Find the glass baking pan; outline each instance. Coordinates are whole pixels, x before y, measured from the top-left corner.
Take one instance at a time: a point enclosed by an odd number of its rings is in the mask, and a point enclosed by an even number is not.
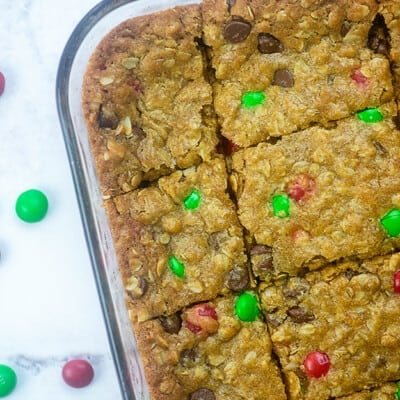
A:
[[[104,0],[97,5],[79,22],[68,41],[60,59],[56,83],[56,96],[58,112],[73,178],[89,253],[103,313],[109,341],[120,385],[122,398],[126,400],[144,400],[150,398],[147,388],[139,355],[125,304],[124,290],[119,272],[110,231],[102,202],[99,185],[89,144],[87,132],[81,106],[81,92],[83,76],[90,57],[101,39],[112,29],[124,20],[175,6],[200,2],[195,0]]]

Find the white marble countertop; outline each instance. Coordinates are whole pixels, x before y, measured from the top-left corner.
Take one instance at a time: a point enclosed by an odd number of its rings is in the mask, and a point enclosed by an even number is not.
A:
[[[1,141],[0,148],[0,330],[0,363],[9,365],[17,372],[18,386],[8,398],[15,400],[55,399],[60,400],[78,399],[117,400],[121,397],[107,339],[81,223],[73,185],[55,104],[55,82],[58,62],[65,43],[77,23],[98,1],[94,0],[0,0],[0,69],[6,77],[6,89],[0,100]],[[31,188],[41,189],[49,198],[49,212],[43,221],[33,224],[23,223],[15,214],[15,201],[20,193]],[[78,357],[89,359],[95,370],[95,378],[88,387],[81,389],[70,388],[61,379],[61,370],[66,361]]]

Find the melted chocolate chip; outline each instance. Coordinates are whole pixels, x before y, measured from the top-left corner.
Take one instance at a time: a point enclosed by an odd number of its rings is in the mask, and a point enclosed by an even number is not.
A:
[[[180,354],[180,362],[183,366],[188,367],[189,367],[193,366],[197,359],[197,355],[195,350],[193,349],[184,349]]]
[[[137,285],[135,289],[133,290],[128,291],[129,296],[134,300],[136,300],[140,298],[147,292],[148,288],[148,284],[147,280],[143,277],[139,276],[136,277],[137,281]]]
[[[297,297],[302,294],[302,291],[297,289],[285,289],[284,288],[283,293],[285,297],[293,298]]]
[[[397,130],[400,130],[400,111],[398,111],[397,115],[393,117],[393,122],[395,125]]]
[[[182,323],[180,316],[177,314],[172,314],[174,315],[166,316],[161,316],[160,315],[159,320],[163,328],[166,332],[171,334],[175,334],[179,333]]]
[[[270,271],[273,267],[273,263],[272,248],[268,246],[264,245],[256,245],[251,248],[250,253],[254,258],[254,266],[257,271],[262,272],[266,272]]]
[[[114,111],[107,108],[102,105],[100,105],[97,121],[100,128],[116,129],[119,123],[119,120]]]
[[[247,21],[241,17],[237,16],[233,16],[231,21],[228,22],[225,26],[223,34],[226,41],[232,43],[238,43],[244,41],[248,36],[251,30],[251,24]]]
[[[275,71],[273,80],[272,84],[286,88],[289,88],[294,86],[294,80],[293,73],[290,71],[286,69],[281,69],[276,71]]]
[[[377,151],[380,155],[386,156],[388,153],[387,149],[379,142],[377,141],[373,141],[373,144]]]
[[[191,400],[214,400],[217,398],[216,397],[213,391],[209,389],[203,388],[201,388],[192,393],[189,398]]]
[[[351,28],[351,23],[348,21],[344,21],[341,27],[340,33],[342,37],[345,37],[350,30]]]
[[[247,266],[240,266],[238,265],[228,272],[226,278],[226,286],[230,289],[236,292],[240,292],[247,288],[250,282],[248,269]]]
[[[309,322],[315,319],[315,316],[310,312],[308,312],[303,308],[299,306],[294,306],[287,310],[287,314],[294,322],[299,323]]]
[[[218,232],[214,233],[213,233],[208,237],[207,241],[210,248],[211,249],[217,251],[220,249],[220,244],[218,236],[219,236]]]
[[[144,131],[139,127],[136,125],[135,124],[132,128],[133,135],[139,138],[139,139],[143,139],[146,135]]]
[[[228,0],[228,11],[230,12],[233,7],[236,3],[236,0]]]
[[[279,53],[283,52],[284,48],[283,45],[279,39],[268,33],[260,33],[258,36],[258,49],[261,53],[266,54]]]
[[[390,49],[389,33],[384,18],[381,14],[377,14],[374,20],[371,28],[368,34],[368,39],[367,43],[368,47],[376,53],[384,55],[385,57],[389,57]]]
[[[255,255],[268,254],[272,255],[272,249],[270,246],[262,245],[256,245],[251,248],[250,253],[253,257]]]

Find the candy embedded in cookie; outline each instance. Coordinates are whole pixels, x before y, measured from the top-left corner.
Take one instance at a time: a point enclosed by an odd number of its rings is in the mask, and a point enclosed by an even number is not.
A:
[[[272,207],[274,216],[276,216],[280,218],[285,218],[290,216],[290,201],[287,195],[281,194],[277,195],[272,196]]]
[[[382,217],[380,221],[382,226],[390,237],[396,237],[400,235],[400,210],[398,209],[392,209]]]
[[[183,263],[178,260],[175,256],[170,256],[168,260],[168,264],[171,270],[177,277],[182,278],[184,277],[185,273],[185,267]]]
[[[241,102],[244,108],[252,108],[261,105],[265,102],[265,95],[263,92],[259,91],[251,91],[253,92],[248,92],[244,93],[242,97]]]
[[[394,293],[399,294],[400,294],[400,270],[399,270],[395,272],[393,278],[393,287]]]
[[[318,378],[324,376],[329,372],[330,366],[330,362],[329,357],[326,353],[319,351],[314,351],[309,353],[305,359],[303,363],[304,368],[306,373],[309,377]]]
[[[369,108],[362,111],[357,112],[357,115],[360,120],[366,123],[374,123],[382,121],[384,117],[383,116],[381,112],[376,108]]]
[[[190,331],[194,333],[208,336],[217,332],[219,327],[218,316],[215,308],[205,303],[206,304],[199,304],[190,308],[185,310],[182,317],[185,325]]]
[[[188,210],[194,210],[198,208],[200,204],[201,200],[201,195],[199,191],[195,189],[184,199],[183,204],[184,202],[184,207]]]
[[[257,297],[253,294],[246,292],[240,295],[237,299],[235,305],[235,313],[241,321],[252,322],[256,320],[260,313],[259,303]]]

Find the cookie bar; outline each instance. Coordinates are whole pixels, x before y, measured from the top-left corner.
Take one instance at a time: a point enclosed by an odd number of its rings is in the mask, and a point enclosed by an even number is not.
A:
[[[378,106],[394,98],[388,54],[381,54],[380,49],[371,48],[375,26],[381,22],[378,2],[374,0],[305,1],[248,1],[204,0],[202,8],[204,23],[204,40],[209,49],[212,66],[215,70],[214,103],[221,127],[221,133],[238,146],[244,147],[306,128],[317,123],[329,126],[331,121],[345,118],[362,109]]]
[[[337,126],[331,129],[316,126],[283,138],[275,144],[263,143],[253,148],[242,149],[233,155],[233,173],[231,180],[238,199],[239,218],[254,240],[250,250],[256,275],[266,280],[272,273],[278,274],[284,272],[294,276],[303,272],[303,268],[313,270],[331,261],[349,257],[367,258],[387,253],[400,246],[400,176],[398,172],[400,164],[400,132],[395,127],[391,117],[396,113],[396,106],[392,103],[377,109],[371,109],[352,117],[337,122]],[[364,119],[365,115],[373,116],[373,120]]]
[[[144,368],[153,400],[165,400],[173,398],[175,400],[282,400],[286,399],[283,383],[276,363],[271,354],[271,343],[266,324],[259,319],[251,322],[241,321],[235,314],[235,296],[228,296],[205,303],[198,304],[168,318],[152,320],[139,324],[137,332],[138,344],[143,357]]]
[[[269,326],[274,349],[278,355],[289,390],[290,399],[325,399],[342,396],[400,379],[400,343],[398,335],[400,324],[398,316],[400,308],[400,253],[361,262],[347,262],[329,266],[319,271],[310,272],[303,277],[295,277],[278,281],[274,285],[266,284],[260,287],[260,295],[262,304]]]
[[[198,167],[176,172],[160,179],[152,185],[114,198],[105,202],[119,263],[129,298],[132,319],[142,321],[163,314],[170,314],[191,303],[211,299],[227,290],[241,290],[248,286],[250,282],[241,229],[235,212],[235,208],[227,193],[227,177],[223,160],[216,159],[208,163],[202,163]]]
[[[206,80],[204,72],[205,66],[202,52],[199,48],[198,41],[201,36],[201,17],[198,4],[168,10],[128,20],[117,27],[103,39],[91,58],[84,80],[83,91],[83,108],[103,195],[108,197],[127,192],[137,187],[142,180],[151,180],[177,169],[187,168],[209,159],[214,154],[217,141],[212,106],[211,87]]]
[[[377,32],[377,36],[381,39],[374,41],[376,42],[375,46],[382,49],[381,52],[386,52],[390,55],[392,74],[393,72],[393,81],[397,100],[400,101],[400,3],[396,0],[389,0],[383,2],[380,6],[380,13],[385,21],[386,32]]]
[[[397,391],[398,393],[398,386],[394,383],[387,383],[376,389],[362,391],[348,396],[341,397],[337,400],[398,400]]]

